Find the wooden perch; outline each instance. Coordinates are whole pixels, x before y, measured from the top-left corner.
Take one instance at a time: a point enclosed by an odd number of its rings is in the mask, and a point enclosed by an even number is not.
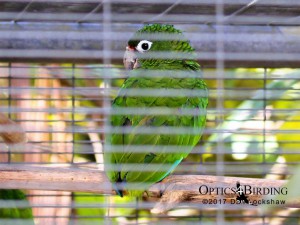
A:
[[[88,192],[107,194],[115,194],[109,181],[103,171],[94,169],[64,168],[58,168],[34,166],[18,165],[9,165],[5,164],[0,166],[0,189],[31,189],[65,191]],[[202,185],[206,185],[210,187],[236,187],[237,181],[242,185],[249,185],[253,187],[268,188],[278,188],[283,187],[286,181],[282,180],[273,180],[235,177],[224,177],[200,175],[174,175],[168,177],[161,182],[153,185],[146,194],[158,202],[152,211],[154,213],[162,213],[172,208],[178,204],[187,202],[191,203],[204,204],[203,200],[225,199],[226,203],[230,203],[231,199],[236,199],[237,194],[228,194],[222,195],[216,193],[216,190],[209,194],[201,195],[198,188]],[[296,207],[300,207],[300,200],[295,200],[279,206]],[[257,194],[248,195],[250,201],[259,200],[263,197]]]

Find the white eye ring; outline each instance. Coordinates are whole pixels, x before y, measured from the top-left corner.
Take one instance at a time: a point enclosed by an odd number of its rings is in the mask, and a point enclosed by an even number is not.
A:
[[[153,43],[149,41],[145,40],[141,40],[143,41],[140,41],[136,47],[136,50],[140,52],[141,53],[143,53],[149,50],[150,50],[151,47]]]

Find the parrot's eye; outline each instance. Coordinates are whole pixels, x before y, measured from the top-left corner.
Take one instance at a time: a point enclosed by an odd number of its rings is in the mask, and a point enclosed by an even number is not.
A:
[[[147,51],[151,48],[152,44],[152,42],[145,40],[141,40],[143,41],[140,41],[136,47],[136,50],[140,52],[141,53],[143,53]]]

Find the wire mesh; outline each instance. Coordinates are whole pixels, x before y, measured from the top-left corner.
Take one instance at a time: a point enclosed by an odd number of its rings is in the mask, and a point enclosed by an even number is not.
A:
[[[291,175],[299,176],[299,126],[300,122],[299,93],[299,3],[295,1],[242,0],[238,1],[224,0],[208,1],[204,0],[172,1],[147,0],[143,2],[132,0],[77,1],[15,0],[17,1],[0,1],[0,133],[3,137],[0,150],[1,165],[38,166],[51,169],[68,168],[78,169],[78,173],[86,169],[104,171],[103,152],[112,150],[118,152],[124,151],[124,146],[111,146],[106,139],[112,133],[149,135],[153,134],[170,135],[197,134],[202,130],[181,126],[175,127],[127,126],[122,128],[111,125],[110,117],[117,115],[126,115],[143,117],[185,115],[201,115],[204,111],[188,108],[150,107],[136,103],[135,107],[112,108],[112,102],[121,92],[123,81],[136,75],[125,70],[122,64],[125,48],[132,35],[145,24],[152,23],[172,24],[182,31],[196,51],[195,57],[201,65],[201,78],[206,82],[209,89],[209,104],[207,110],[206,125],[201,139],[188,156],[171,174],[186,176],[189,180],[189,175],[208,175],[219,176],[215,185],[221,185],[226,176],[279,180],[289,179]],[[207,204],[184,201],[163,214],[150,213],[158,201],[147,196],[142,199],[114,196],[111,192],[99,193],[54,189],[43,190],[28,188],[25,198],[8,198],[9,194],[0,194],[0,224],[188,224],[192,223],[209,224],[299,224],[299,210],[280,206],[265,213],[260,206],[220,204],[218,197],[216,203]],[[203,90],[187,89],[136,88],[132,87],[123,96],[179,98],[204,96]],[[143,144],[129,147],[133,154],[148,152],[155,154],[163,151],[171,155],[184,150],[180,145],[163,146]],[[153,59],[172,59],[190,57],[186,53],[156,52],[141,57]],[[16,218],[4,211],[12,208],[21,209],[32,209],[34,219]],[[168,73],[173,79],[198,78],[199,74],[191,74],[187,71],[178,70]],[[137,164],[128,165],[128,169],[144,172],[157,170],[157,165]],[[141,71],[144,78],[162,77],[160,68]],[[157,34],[153,40],[172,39],[178,37]],[[102,188],[111,189],[110,183],[102,182]],[[293,192],[297,187],[289,186],[289,191]],[[24,143],[23,129],[27,139]]]

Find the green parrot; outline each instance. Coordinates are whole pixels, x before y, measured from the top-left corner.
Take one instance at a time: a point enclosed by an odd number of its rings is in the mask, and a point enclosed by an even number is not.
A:
[[[26,207],[22,207],[10,205],[11,207],[2,208],[1,206],[0,211],[0,222],[2,219],[18,219],[18,221],[21,221],[21,223],[17,223],[17,220],[14,223],[17,224],[23,224],[34,225],[33,217],[32,213],[32,209],[31,209],[24,193],[20,190],[13,189],[9,190],[3,190],[0,190],[0,201],[3,201],[3,204],[6,204],[5,201],[9,201],[14,204],[20,204],[24,205],[24,203]],[[16,201],[18,202],[13,202]]]
[[[150,24],[137,31],[129,41],[124,57],[125,68],[130,69],[129,76],[124,82],[117,96],[112,103],[112,115],[110,119],[111,130],[106,137],[106,146],[104,154],[104,163],[106,174],[112,183],[118,195],[123,196],[125,191],[129,196],[140,197],[153,184],[162,180],[186,157],[200,140],[206,121],[206,108],[208,104],[208,90],[205,82],[201,79],[200,66],[197,62],[194,51],[189,42],[179,30],[170,25]]]

